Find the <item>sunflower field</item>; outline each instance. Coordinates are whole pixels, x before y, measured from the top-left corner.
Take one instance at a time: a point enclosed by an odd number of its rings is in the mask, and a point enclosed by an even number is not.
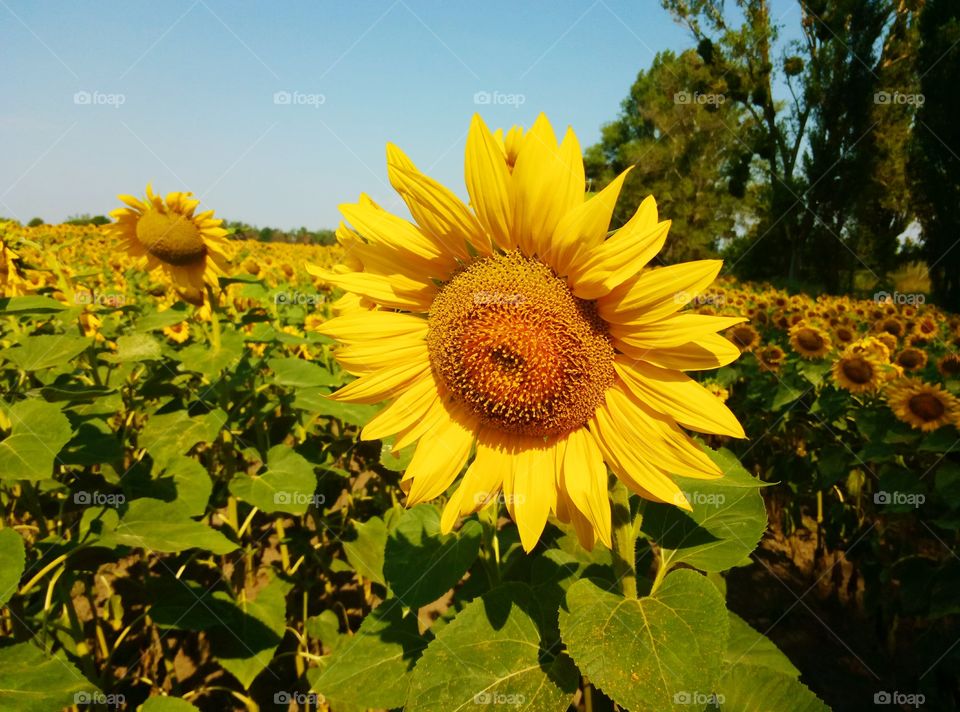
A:
[[[465,148],[468,206],[390,144],[386,174],[414,219],[395,217],[365,196],[345,206],[335,247],[239,240],[190,193],[124,195],[108,226],[0,224],[0,710],[39,712],[63,710],[408,710],[412,712],[499,709],[563,712],[695,710],[806,712],[879,703],[950,710],[957,694],[960,500],[960,318],[921,300],[811,296],[718,276],[722,262],[710,259],[657,266],[671,226],[651,196],[619,230],[608,231],[626,171],[598,193],[586,193],[580,146],[571,130],[559,140],[543,114],[526,130],[492,131],[476,116]],[[766,618],[753,578],[778,557],[832,593],[869,642],[868,678],[828,659],[842,683],[818,675],[824,631],[794,630],[798,639],[766,637],[801,599],[780,594]]]

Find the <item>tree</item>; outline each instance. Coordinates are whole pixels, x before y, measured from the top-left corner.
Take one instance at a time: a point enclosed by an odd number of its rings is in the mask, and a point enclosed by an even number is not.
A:
[[[917,60],[923,103],[917,114],[909,166],[910,172],[915,181],[917,209],[922,229],[923,254],[927,262],[935,297],[939,304],[955,310],[960,309],[960,219],[960,120],[960,101],[955,82],[960,73],[960,5],[954,0],[928,0],[920,16],[919,29],[921,43]]]
[[[692,49],[678,56],[669,51],[658,54],[649,70],[640,72],[621,108],[620,117],[603,128],[601,142],[586,151],[587,174],[598,190],[628,167],[634,167],[624,185],[613,219],[615,227],[630,218],[646,195],[655,195],[661,216],[672,220],[671,237],[659,258],[668,262],[714,256],[723,240],[733,240],[740,215],[748,212],[741,198],[747,195],[749,168],[733,128],[745,119],[742,111],[727,103],[728,85],[712,76],[701,57]]]

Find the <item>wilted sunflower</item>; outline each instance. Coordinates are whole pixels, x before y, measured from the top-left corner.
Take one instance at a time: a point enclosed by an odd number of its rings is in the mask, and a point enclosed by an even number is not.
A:
[[[925,383],[916,379],[903,379],[890,385],[887,390],[886,395],[889,406],[898,418],[915,428],[927,432],[935,430],[949,423],[957,424],[960,417],[960,401],[954,396],[938,385]]]
[[[909,347],[900,351],[896,358],[896,363],[907,371],[914,371],[922,369],[927,363],[928,359],[927,353],[921,349]]]
[[[726,336],[732,343],[738,347],[741,352],[746,352],[751,350],[760,342],[760,336],[756,329],[749,324],[739,324],[726,331]]]
[[[877,358],[875,354],[863,350],[847,349],[833,365],[832,370],[833,377],[837,385],[852,393],[860,393],[878,391],[884,379],[884,363]]]
[[[226,270],[228,262],[226,232],[221,226],[223,220],[215,218],[213,210],[195,214],[199,201],[188,192],[171,192],[164,198],[153,193],[152,187],[147,185],[145,202],[128,194],[117,197],[130,207],[114,210],[110,214],[116,221],[106,226],[107,230],[121,238],[132,257],[145,259],[147,270],[162,268],[182,297],[193,303],[203,303],[204,284],[217,285],[217,276]]]
[[[394,145],[387,148],[389,178],[408,206],[416,225],[386,212],[365,197],[340,209],[354,229],[342,225],[337,234],[350,262],[329,270],[308,266],[308,271],[378,307],[351,309],[319,328],[345,345],[335,355],[347,371],[360,377],[331,396],[340,401],[371,403],[393,401],[367,424],[360,437],[370,440],[396,435],[395,449],[419,441],[402,481],[411,505],[443,495],[469,460],[473,459],[442,514],[443,531],[502,494],[528,552],[535,546],[551,512],[573,525],[584,546],[612,542],[607,466],[639,496],[690,508],[671,474],[703,478],[720,477],[721,471],[682,429],[744,438],[738,419],[711,393],[683,371],[717,368],[736,359],[740,351],[717,332],[743,321],[742,317],[719,317],[677,312],[714,280],[722,263],[706,260],[655,269],[644,268],[663,246],[670,222],[660,222],[653,197],[648,197],[624,226],[607,239],[610,218],[626,173],[587,200],[581,149],[571,129],[559,145],[547,118],[541,114],[529,131],[507,133],[506,148],[476,115],[468,134],[465,169],[469,208],[446,188],[425,175]]]
[[[802,321],[789,329],[791,347],[801,356],[808,359],[816,359],[823,358],[831,349],[831,341],[829,335],[818,327]]]

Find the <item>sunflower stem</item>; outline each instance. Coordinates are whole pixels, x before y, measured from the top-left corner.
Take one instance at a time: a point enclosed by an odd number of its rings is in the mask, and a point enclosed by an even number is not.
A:
[[[611,491],[612,521],[613,562],[614,572],[622,593],[627,598],[637,598],[636,559],[636,532],[630,506],[629,493],[624,484],[618,480]]]
[[[214,352],[219,352],[221,345],[221,332],[219,318],[219,299],[210,285],[206,285],[207,295],[210,304],[211,316],[211,338]]]

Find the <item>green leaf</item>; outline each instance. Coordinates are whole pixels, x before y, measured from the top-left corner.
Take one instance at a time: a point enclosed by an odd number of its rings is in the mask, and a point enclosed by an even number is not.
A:
[[[437,599],[458,583],[476,559],[480,548],[482,528],[475,520],[468,520],[459,532],[440,536],[440,511],[433,504],[421,504],[404,512],[398,524],[387,536],[383,573],[394,594],[405,606],[416,609]]]
[[[116,393],[116,389],[79,383],[68,383],[41,387],[37,391],[47,402],[54,402],[71,401],[69,402],[90,401]]]
[[[826,361],[822,362],[814,361],[803,361],[798,364],[797,369],[800,374],[809,382],[813,385],[820,385],[832,367],[831,363]]]
[[[680,477],[674,479],[692,506],[692,512],[686,512],[674,506],[660,503],[647,503],[641,528],[660,546],[663,565],[672,566],[682,562],[708,572],[723,571],[741,563],[757,546],[766,528],[767,523],[765,507],[758,488],[764,484],[750,475],[726,448],[719,451],[703,448],[724,473],[724,477],[713,480],[702,480]]]
[[[54,366],[62,366],[91,346],[92,341],[83,337],[63,335],[36,335],[20,338],[19,345],[0,351],[0,356],[12,362],[21,369],[27,371],[35,371]]]
[[[394,438],[392,437],[383,441],[381,447],[380,464],[389,470],[396,472],[404,472],[408,466],[416,449],[416,444],[412,444],[399,451],[396,456],[391,453]]]
[[[191,518],[187,509],[178,502],[170,503],[155,499],[144,498],[132,501],[113,532],[104,537],[102,545],[113,543],[165,553],[174,553],[195,548],[203,549],[215,554],[226,554],[239,547],[221,533]]]
[[[159,360],[161,356],[160,342],[143,332],[120,336],[117,340],[117,351],[100,354],[100,359],[112,363],[138,362],[148,360]]]
[[[59,406],[36,399],[29,399],[17,403],[6,411],[12,425],[11,434],[0,443],[0,480],[28,480],[35,481],[52,478],[56,456],[71,438],[72,430],[69,422]]]
[[[270,449],[267,455],[266,471],[260,475],[241,474],[234,477],[229,486],[231,493],[267,513],[282,512],[294,514],[304,514],[313,500],[317,484],[317,479],[312,465],[304,458],[287,445],[279,444]]]
[[[724,662],[731,666],[742,664],[766,668],[799,679],[800,673],[785,654],[777,648],[775,644],[762,634],[755,630],[741,618],[729,611],[730,634]]]
[[[589,579],[584,579],[571,586],[566,597],[566,608],[560,611],[561,636],[571,656],[585,676],[616,703],[634,712],[689,709],[675,703],[675,695],[709,694],[720,676],[722,659],[727,646],[728,619],[723,598],[713,584],[700,574],[685,568],[668,574],[659,589],[651,596],[638,599],[629,599],[602,589]]]
[[[208,379],[212,381],[219,377],[224,370],[233,366],[239,361],[245,350],[244,340],[241,334],[231,329],[224,329],[220,337],[221,341],[219,350],[215,350],[210,342],[204,341],[192,344],[181,350],[174,352],[175,358],[180,361],[180,370],[200,373]]]
[[[387,585],[383,574],[384,560],[384,555],[387,538],[387,528],[384,520],[378,517],[373,517],[363,523],[355,524],[356,538],[352,540],[344,540],[343,546],[346,557],[356,572],[362,576],[382,585]]]
[[[332,374],[326,369],[317,364],[295,357],[269,359],[267,363],[269,367],[274,373],[274,382],[278,385],[299,388],[304,388],[320,386],[335,386],[340,383],[340,379]]]
[[[460,613],[437,633],[415,668],[405,710],[409,712],[448,712],[452,710],[476,709],[476,705],[500,705],[540,712],[566,712],[578,684],[578,674],[569,657],[543,642],[541,626],[543,614],[532,590],[523,583],[507,583],[468,603]]]
[[[770,668],[743,664],[738,664],[729,669],[718,683],[716,689],[716,699],[722,712],[829,712],[829,708],[812,692],[796,678],[778,672]]]
[[[234,675],[244,688],[248,689],[256,677],[269,665],[284,634],[286,626],[286,596],[293,585],[271,575],[267,585],[259,590],[253,600],[240,601],[235,604],[243,612],[239,624],[234,623],[226,626],[219,626],[210,632],[213,655],[224,668]]]
[[[780,382],[769,407],[771,412],[776,412],[785,406],[796,401],[804,394],[803,390],[791,386],[784,382]]]
[[[329,399],[325,388],[317,388],[298,389],[293,404],[295,408],[306,411],[313,415],[333,417],[348,425],[363,426],[379,411],[379,406],[339,402]]]
[[[413,615],[403,616],[401,603],[393,599],[388,599],[366,617],[355,635],[341,643],[322,668],[309,671],[308,678],[313,689],[324,696],[336,710],[340,704],[379,708],[393,708],[402,706],[407,696],[411,670],[426,644],[425,640],[419,633],[417,617]]]
[[[155,312],[146,315],[136,321],[133,328],[137,332],[144,332],[158,330],[183,322],[190,317],[186,304],[179,302],[165,311]]]
[[[328,609],[323,611],[318,615],[308,617],[305,623],[305,630],[308,636],[323,643],[325,647],[332,652],[338,648],[341,642],[346,642],[348,638],[340,634],[340,623],[337,613]]]
[[[7,528],[0,530],[0,606],[5,605],[16,591],[25,566],[25,548],[23,539],[14,529]]]
[[[90,699],[96,692],[96,687],[87,680],[62,653],[51,657],[30,642],[0,648],[0,710],[15,710],[19,712],[49,712],[73,705],[78,700]]]
[[[67,310],[68,306],[49,297],[38,295],[30,295],[5,298],[0,298],[0,313],[7,314],[40,314],[57,312]]]
[[[136,709],[140,712],[195,712],[198,708],[183,699],[165,696],[157,696],[150,698]]]
[[[188,411],[181,410],[159,415],[155,414],[149,418],[139,434],[139,445],[145,448],[153,459],[156,466],[166,470],[172,459],[184,455],[198,443],[214,441],[227,418],[219,408],[204,415],[191,417]]]

